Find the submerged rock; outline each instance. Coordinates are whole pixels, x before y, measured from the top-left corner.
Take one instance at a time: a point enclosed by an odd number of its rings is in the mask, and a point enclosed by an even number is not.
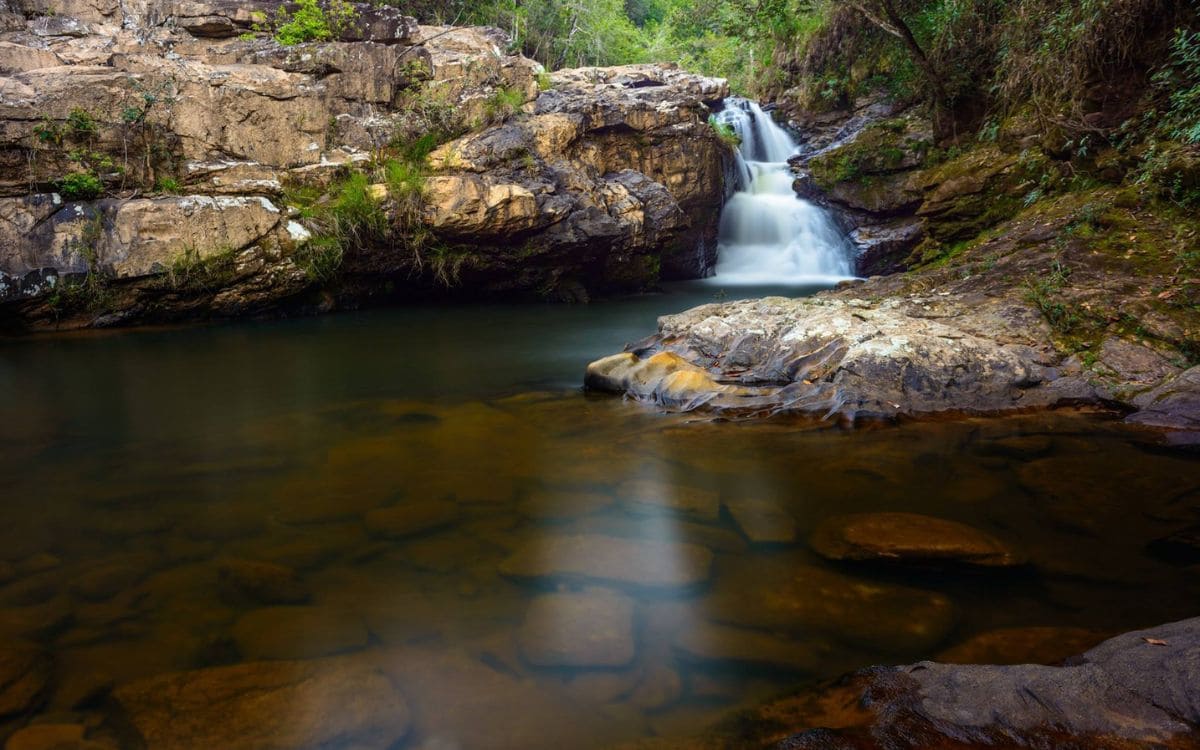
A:
[[[148,747],[209,749],[239,747],[266,750],[305,747],[392,747],[407,735],[411,721],[408,704],[381,669],[361,661],[341,659],[298,662],[258,662],[156,676],[121,686],[113,696]]]
[[[815,644],[785,639],[760,631],[709,623],[698,623],[684,629],[677,637],[674,643],[675,651],[686,660],[713,665],[748,665],[762,669],[811,673],[816,671],[824,649]]]
[[[48,654],[33,644],[9,642],[0,651],[0,718],[22,713],[37,706],[45,696],[45,691],[51,676],[52,663]]]
[[[983,567],[1010,567],[1024,563],[1024,556],[991,535],[961,523],[912,513],[880,512],[834,517],[823,522],[811,536],[810,542],[813,550],[827,559],[854,561],[893,561],[901,563],[932,564],[954,563]]]
[[[501,573],[519,578],[541,578],[608,582],[643,588],[679,588],[695,586],[709,579],[714,553],[698,545],[582,534],[578,535],[548,535],[529,542],[501,564]]]
[[[309,606],[280,606],[254,610],[240,617],[233,627],[233,637],[241,654],[248,659],[294,659],[324,656],[360,649],[367,645],[369,635],[361,619],[353,614]]]
[[[230,559],[219,563],[218,574],[223,596],[235,601],[241,597],[260,604],[299,604],[307,601],[312,595],[293,569],[280,564],[256,560]]]
[[[793,542],[796,536],[796,524],[794,518],[776,502],[763,498],[734,498],[725,501],[724,505],[747,539],[756,544],[785,544]]]
[[[1104,639],[1104,635],[1086,629],[1070,627],[1036,626],[999,629],[978,634],[937,654],[935,661],[954,664],[1057,664],[1096,645]]]
[[[703,601],[704,610],[713,621],[749,628],[797,634],[820,632],[863,647],[894,653],[924,652],[942,642],[955,623],[956,615],[952,602],[943,595],[914,588],[853,578],[783,558],[752,559],[746,558],[721,566],[712,592]]]
[[[718,491],[699,487],[663,481],[634,479],[625,482],[618,486],[616,494],[628,510],[636,514],[674,513],[714,522],[718,517],[720,504]]]
[[[523,624],[516,636],[522,656],[532,665],[547,667],[620,667],[629,664],[635,656],[633,624],[633,601],[627,597],[601,590],[591,592],[551,594],[538,597],[531,603]]]
[[[450,501],[432,500],[407,502],[388,507],[372,510],[365,515],[366,528],[372,536],[387,538],[402,538],[429,531],[452,524],[459,516],[458,504]]]

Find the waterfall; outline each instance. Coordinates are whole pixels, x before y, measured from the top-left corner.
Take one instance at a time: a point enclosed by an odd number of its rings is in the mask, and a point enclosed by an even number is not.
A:
[[[797,152],[797,145],[790,135],[753,101],[731,97],[717,116],[719,122],[732,128],[742,140],[737,159],[738,189],[725,204],[721,217],[715,282],[726,284],[792,284],[833,283],[853,276],[853,248],[823,209],[799,198],[793,190],[793,177],[786,160]]]

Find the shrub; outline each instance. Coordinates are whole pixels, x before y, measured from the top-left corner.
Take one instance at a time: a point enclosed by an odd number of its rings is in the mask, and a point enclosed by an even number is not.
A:
[[[82,200],[91,200],[97,198],[103,190],[103,185],[100,179],[93,174],[85,172],[77,172],[65,176],[57,182],[58,191],[64,199],[69,201]]]
[[[313,41],[327,41],[337,38],[349,26],[357,20],[358,14],[354,7],[344,0],[327,0],[323,7],[318,0],[298,0],[297,9],[289,15],[282,7],[277,15],[274,37],[280,44],[287,46]]]
[[[180,183],[175,179],[171,177],[159,177],[155,184],[155,191],[166,194],[178,194],[181,189]]]

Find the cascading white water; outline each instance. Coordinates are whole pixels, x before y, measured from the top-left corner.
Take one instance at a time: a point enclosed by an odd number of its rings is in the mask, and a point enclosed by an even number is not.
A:
[[[798,197],[793,189],[793,178],[786,160],[799,150],[791,136],[753,101],[733,97],[717,116],[718,121],[732,128],[741,139],[737,162],[739,185],[723,209],[720,225],[718,264],[714,281],[724,284],[831,284],[853,276],[853,248],[824,210]]]

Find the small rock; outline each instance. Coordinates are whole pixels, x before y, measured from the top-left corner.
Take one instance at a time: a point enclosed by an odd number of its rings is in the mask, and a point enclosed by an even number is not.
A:
[[[406,503],[373,510],[366,514],[365,520],[368,533],[375,537],[388,538],[401,538],[432,530],[453,523],[458,517],[459,513],[457,504],[449,501],[436,500],[432,501]]]
[[[517,633],[518,644],[522,655],[530,664],[546,667],[620,667],[631,663],[635,653],[633,626],[633,600],[611,592],[593,592],[550,594],[538,597],[531,603],[523,625]]]
[[[1069,657],[1084,652],[1104,640],[1105,636],[1085,629],[1069,627],[1022,627],[1001,629],[977,634],[960,643],[937,654],[933,660],[938,662],[954,664],[1035,664],[1052,665],[1060,663]]]
[[[811,545],[818,554],[833,560],[872,561],[894,561],[908,563],[930,563],[951,562],[984,567],[1008,567],[1023,564],[1023,556],[991,535],[961,523],[912,513],[885,512],[847,515],[828,519],[820,525],[811,537]]]
[[[51,675],[52,665],[48,654],[33,644],[17,643],[11,642],[0,648],[0,717],[22,713],[40,704],[44,696],[46,687]]]
[[[82,746],[85,727],[77,724],[33,724],[17,731],[6,742],[3,750],[71,750]]]
[[[85,570],[75,578],[71,585],[72,591],[82,598],[89,601],[102,601],[110,599],[120,592],[130,589],[147,575],[152,563],[149,555],[140,558],[109,563]]]
[[[317,607],[305,606],[259,608],[244,615],[234,625],[233,636],[242,655],[249,659],[299,659],[312,658],[360,649],[368,644],[368,632],[360,619]]]
[[[714,554],[706,548],[695,545],[589,535],[547,535],[527,544],[504,561],[500,567],[501,573],[520,578],[555,578],[603,581],[647,588],[672,588],[698,585],[709,578]]]
[[[758,631],[708,623],[700,623],[681,632],[675,640],[675,649],[683,658],[696,662],[712,664],[739,664],[768,669],[812,673],[817,669],[822,653],[821,649],[813,644],[787,640]]]
[[[244,598],[259,604],[301,604],[308,601],[312,595],[293,569],[279,564],[254,560],[233,559],[221,562],[218,569],[222,593],[227,599],[236,600]]]
[[[115,697],[148,747],[205,750],[217,748],[255,748],[259,750],[282,750],[301,747],[335,747],[380,748],[397,746],[409,731],[410,713],[405,699],[377,667],[355,659],[325,659],[305,662],[260,662],[162,675],[127,684],[115,691]]]
[[[641,676],[640,671],[636,669],[618,671],[592,671],[577,675],[568,682],[565,688],[572,698],[582,703],[599,704],[610,703],[628,694],[636,687]]]
[[[630,512],[648,514],[668,512],[691,516],[705,521],[714,521],[718,519],[720,504],[719,496],[716,491],[698,487],[653,480],[629,480],[618,486],[617,495]]]
[[[725,501],[725,506],[741,530],[752,543],[773,544],[785,544],[793,542],[796,536],[796,525],[794,519],[776,503],[768,500],[755,498],[737,498]]]

